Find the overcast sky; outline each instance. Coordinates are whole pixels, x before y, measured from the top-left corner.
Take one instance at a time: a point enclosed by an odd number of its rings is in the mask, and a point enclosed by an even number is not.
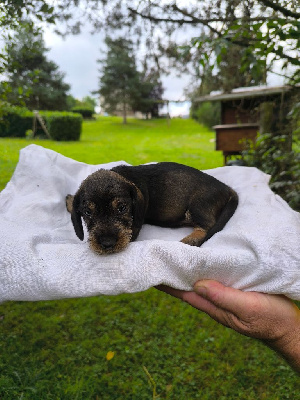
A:
[[[44,38],[46,45],[50,50],[47,57],[59,66],[61,72],[66,73],[65,82],[71,85],[70,93],[76,98],[81,99],[85,96],[91,95],[91,92],[98,89],[99,74],[99,66],[96,59],[101,58],[101,49],[104,50],[104,37],[100,34],[90,34],[87,30],[78,35],[69,35],[64,39],[52,32],[52,30],[46,28]],[[179,77],[172,75],[163,77],[163,85],[165,89],[163,97],[169,100],[184,100],[183,90],[189,85],[189,78],[186,74]],[[171,108],[172,114],[185,115],[189,113],[189,103],[173,104]]]

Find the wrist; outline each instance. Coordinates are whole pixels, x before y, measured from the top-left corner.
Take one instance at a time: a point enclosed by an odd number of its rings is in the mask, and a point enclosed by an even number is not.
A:
[[[263,341],[266,345],[274,350],[289,363],[290,366],[300,375],[300,320],[295,329],[290,330],[283,336],[277,339],[271,340],[265,340]]]

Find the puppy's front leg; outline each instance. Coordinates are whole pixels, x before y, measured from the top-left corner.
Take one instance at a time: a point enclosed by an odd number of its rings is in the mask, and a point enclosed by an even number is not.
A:
[[[207,231],[199,227],[195,227],[193,232],[189,235],[183,238],[181,241],[182,242],[189,245],[194,246],[201,246],[207,233]]]

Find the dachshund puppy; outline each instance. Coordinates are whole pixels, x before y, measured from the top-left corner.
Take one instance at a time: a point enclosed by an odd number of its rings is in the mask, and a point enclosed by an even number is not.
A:
[[[144,223],[156,225],[163,227],[175,227],[192,226],[195,230],[180,241],[189,245],[199,246],[222,229],[234,213],[238,204],[238,197],[235,191],[223,183],[211,176],[191,167],[171,162],[162,163],[134,166],[121,165],[109,170],[100,169],[86,178],[74,196],[70,195],[66,197],[67,208],[71,215],[71,219],[76,233],[79,239],[83,240],[84,236],[82,218],[85,222],[89,235],[89,243],[92,250],[99,254],[109,254],[121,251],[132,241],[136,239]]]

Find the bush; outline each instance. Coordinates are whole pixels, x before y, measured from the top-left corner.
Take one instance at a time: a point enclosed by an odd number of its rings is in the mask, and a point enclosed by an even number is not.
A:
[[[248,149],[244,151],[243,155],[247,165],[254,166],[271,175],[270,186],[272,190],[288,202],[289,205],[297,211],[300,211],[300,103],[298,95],[292,99],[292,103],[290,110],[285,119],[285,132],[269,133],[260,134],[257,139],[256,143],[249,144]]]
[[[77,113],[81,114],[83,118],[87,119],[91,119],[92,118],[94,113],[94,109],[92,108],[86,107],[82,107],[78,106],[80,107],[73,107],[71,111],[75,113]]]
[[[197,121],[198,122],[208,127],[208,128],[212,128],[215,124],[216,125],[220,124],[220,120],[221,110],[220,103],[216,102],[212,103],[213,102],[205,102],[200,105],[201,106],[196,107],[196,105],[193,105],[191,113],[191,117]]]
[[[52,139],[58,141],[76,141],[80,139],[81,132],[82,128],[82,117],[80,114],[76,114],[72,112],[40,112],[41,115],[45,121],[47,129]]]
[[[33,121],[33,113],[25,108],[17,107],[8,107],[4,114],[0,120],[0,137],[26,137],[26,130],[32,129]]]
[[[244,158],[248,166],[254,166],[271,175],[270,186],[272,190],[288,202],[289,205],[297,211],[300,211],[300,153],[292,150],[286,152],[286,145],[290,138],[286,135],[275,135],[267,133],[260,135],[255,143],[250,144],[247,150],[243,152]]]
[[[76,141],[80,138],[82,126],[82,117],[80,114],[76,114],[72,112],[51,112],[45,111],[40,113],[45,123],[51,139],[59,141]],[[0,137],[26,137],[26,131],[33,129],[33,122],[34,114],[25,108],[15,107],[8,107],[5,111],[0,120]],[[42,132],[41,127],[39,122],[37,122],[37,126],[38,132]],[[46,138],[43,132],[41,137]]]

